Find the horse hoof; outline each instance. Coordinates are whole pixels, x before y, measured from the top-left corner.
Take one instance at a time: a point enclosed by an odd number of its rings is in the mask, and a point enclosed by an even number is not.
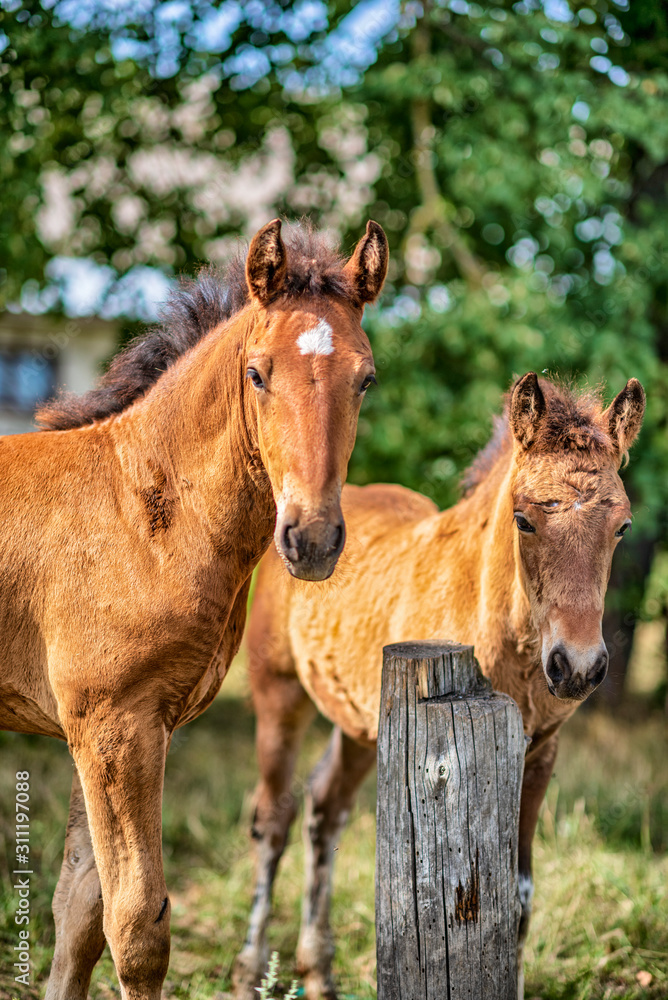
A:
[[[337,1000],[337,994],[332,978],[317,971],[305,972],[302,977],[305,995],[308,1000]]]
[[[232,990],[235,1000],[257,1000],[258,995],[257,990],[262,980],[263,971],[256,971],[245,963],[241,958],[237,958],[232,973]]]

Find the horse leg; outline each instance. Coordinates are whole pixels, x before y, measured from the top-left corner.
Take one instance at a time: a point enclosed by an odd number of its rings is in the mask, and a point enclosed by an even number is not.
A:
[[[103,929],[103,905],[99,878],[95,862],[79,776],[75,769],[73,777],[63,862],[52,905],[56,930],[56,945],[45,1000],[86,1000],[89,984],[93,969],[103,951],[105,940]]]
[[[261,778],[255,793],[255,808],[251,830],[256,855],[256,885],[247,934],[243,948],[236,960],[233,978],[236,996],[247,998],[256,997],[255,987],[259,984],[266,969],[269,956],[266,935],[271,909],[272,888],[278,865],[286,845],[290,826],[297,812],[297,805],[291,786],[297,754],[304,732],[316,713],[315,707],[295,676],[273,673],[265,667],[250,672],[256,718],[256,745]]]
[[[519,930],[517,962],[518,974],[518,1000],[523,1000],[524,992],[524,980],[523,955],[531,916],[533,892],[532,863],[532,844],[541,804],[545,795],[549,781],[552,775],[558,748],[558,736],[555,734],[526,757],[521,797],[518,859],[521,914]]]
[[[68,736],[83,790],[94,856],[99,874],[103,900],[103,926],[119,978],[122,1000],[159,1000],[169,961],[170,941],[170,908],[162,866],[161,827],[162,792],[168,735],[162,720],[133,706],[129,711],[112,715],[93,711],[82,720],[73,720]]]
[[[329,920],[334,851],[339,835],[345,824],[359,786],[377,758],[375,747],[361,746],[350,739],[337,727],[333,732],[327,751],[312,773],[308,783],[304,828],[306,878],[297,959],[308,1000],[318,1000],[322,997],[335,999],[336,995],[331,976],[331,966],[335,951]]]

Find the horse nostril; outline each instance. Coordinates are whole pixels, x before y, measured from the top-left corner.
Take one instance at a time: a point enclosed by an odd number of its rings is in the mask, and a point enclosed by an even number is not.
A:
[[[344,528],[342,522],[335,526],[334,538],[328,550],[328,555],[337,554],[341,551],[344,541]]]
[[[594,664],[590,669],[588,673],[588,680],[593,687],[597,687],[604,679],[607,672],[609,659],[607,650],[604,650],[599,656]]]
[[[297,528],[293,525],[286,525],[283,532],[283,547],[286,555],[292,562],[296,562],[300,557],[300,536]]]
[[[567,655],[563,649],[557,648],[551,652],[547,666],[547,675],[555,686],[559,685],[570,678],[572,671]]]

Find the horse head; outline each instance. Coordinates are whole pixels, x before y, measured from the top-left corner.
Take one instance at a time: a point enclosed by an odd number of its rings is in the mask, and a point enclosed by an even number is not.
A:
[[[613,552],[632,521],[629,501],[618,473],[620,466],[641,427],[646,398],[641,383],[632,378],[606,410],[592,393],[578,396],[530,373],[519,380],[511,392],[508,413],[514,441],[512,500],[516,528],[516,562],[531,609],[531,619],[540,636],[542,665],[550,692],[557,698],[581,701],[599,685],[607,673],[608,654],[602,635],[602,617]]]
[[[372,221],[347,264],[331,253],[331,259],[309,261],[291,254],[281,238],[281,222],[276,219],[257,233],[251,244],[246,263],[246,279],[251,299],[252,323],[246,343],[244,361],[248,399],[257,428],[257,444],[263,465],[271,481],[277,512],[274,540],[280,556],[293,577],[320,581],[330,576],[345,543],[345,529],[339,500],[354,442],[359,411],[365,391],[376,378],[370,345],[361,325],[364,304],[378,298],[387,270],[388,246],[383,229]]]

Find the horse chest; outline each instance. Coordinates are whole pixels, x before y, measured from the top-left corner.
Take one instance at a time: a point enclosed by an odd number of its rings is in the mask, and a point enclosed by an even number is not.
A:
[[[189,695],[175,724],[179,726],[194,719],[204,711],[215,697],[239,648],[244,630],[250,578],[241,587],[232,604],[224,628],[220,634],[211,655],[204,665],[204,669],[201,676]]]
[[[501,663],[490,670],[482,669],[492,681],[494,688],[511,696],[517,704],[522,714],[525,734],[530,737],[538,739],[542,733],[556,731],[575,709],[576,705],[556,699],[549,692],[540,660],[524,657],[515,660],[510,654],[506,654]]]

